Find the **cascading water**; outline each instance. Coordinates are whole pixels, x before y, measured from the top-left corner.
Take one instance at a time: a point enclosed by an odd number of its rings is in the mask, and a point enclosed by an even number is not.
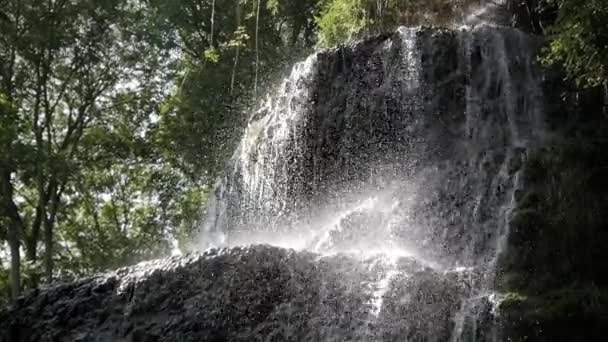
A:
[[[252,117],[226,176],[219,184],[201,232],[200,248],[265,243],[318,253],[320,259],[343,254],[367,267],[366,279],[371,329],[360,333],[359,339],[391,340],[398,338],[437,340],[492,340],[491,318],[498,296],[492,289],[498,257],[503,252],[523,158],[543,140],[543,97],[533,59],[539,42],[514,29],[483,24],[454,31],[417,28],[400,28],[394,34],[316,54],[294,67],[293,72]]]
[[[473,73],[483,73],[478,87],[467,86],[467,130],[469,134],[476,135],[490,144],[480,146],[479,151],[495,151],[500,154],[501,145],[493,146],[492,138],[499,138],[504,146],[504,156],[497,155],[504,161],[496,167],[496,175],[489,182],[485,190],[496,189],[501,195],[488,198],[483,188],[479,188],[479,195],[473,212],[480,216],[479,210],[487,211],[489,215],[495,215],[495,237],[485,244],[482,262],[478,262],[476,266],[484,275],[465,300],[455,318],[455,325],[452,337],[452,341],[471,341],[489,339],[496,340],[495,331],[480,333],[477,326],[480,320],[488,319],[487,315],[495,313],[499,295],[495,294],[492,288],[499,256],[503,253],[509,231],[509,222],[511,213],[516,204],[516,192],[521,186],[519,181],[521,172],[520,167],[526,155],[543,141],[543,101],[538,72],[534,68],[534,51],[529,44],[534,41],[518,30],[498,30],[485,26],[480,30],[490,30],[495,32],[471,38],[467,37],[464,44],[464,55],[470,58],[475,54],[483,61]],[[485,123],[492,126],[480,126],[479,122],[487,121],[484,116],[493,120]],[[490,207],[483,209],[483,202],[493,203]],[[478,233],[489,232],[487,227]],[[503,132],[498,131],[497,127],[502,127]],[[483,39],[476,43],[474,39]]]

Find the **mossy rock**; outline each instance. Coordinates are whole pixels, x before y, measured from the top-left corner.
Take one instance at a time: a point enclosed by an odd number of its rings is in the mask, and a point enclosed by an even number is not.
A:
[[[529,279],[528,272],[521,272],[511,270],[498,273],[495,280],[495,287],[498,291],[507,292],[514,289],[521,289],[526,287],[528,283]]]
[[[532,184],[543,183],[547,176],[548,172],[547,164],[543,157],[543,153],[546,153],[546,151],[541,151],[531,157],[524,165],[524,179],[526,184]]]
[[[533,242],[538,240],[539,236],[542,234],[542,230],[545,224],[545,220],[543,215],[535,209],[525,209],[521,210],[517,210],[513,212],[510,221],[510,228],[509,243],[512,245],[516,245],[533,244]]]
[[[598,167],[590,170],[586,180],[586,185],[591,189],[593,189],[599,193],[608,194],[608,167]]]
[[[527,297],[519,293],[515,292],[509,292],[503,297],[499,305],[499,310],[504,311],[512,310],[521,307],[522,303],[523,305],[527,299]]]
[[[544,199],[542,194],[537,190],[531,190],[523,193],[518,201],[518,209],[527,209],[538,210]]]
[[[518,293],[508,293],[499,306],[499,311],[502,318],[504,338],[511,341],[598,341],[604,339],[604,330],[608,323],[608,288],[586,287],[581,288],[573,286],[564,288],[541,295],[529,297]]]

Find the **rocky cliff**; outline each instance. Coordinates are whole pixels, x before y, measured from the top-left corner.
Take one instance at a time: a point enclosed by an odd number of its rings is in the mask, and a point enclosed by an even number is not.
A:
[[[402,274],[384,287],[379,281],[387,273],[389,260],[381,258],[356,259],[342,255],[323,257],[310,253],[292,251],[268,246],[212,250],[200,255],[191,255],[146,263],[73,283],[55,286],[23,298],[13,307],[0,313],[0,340],[13,342],[30,341],[342,341],[399,340],[403,338],[445,340],[451,335],[451,317],[458,308],[458,294],[460,290],[455,274],[439,273],[411,258],[399,258],[397,267]]]

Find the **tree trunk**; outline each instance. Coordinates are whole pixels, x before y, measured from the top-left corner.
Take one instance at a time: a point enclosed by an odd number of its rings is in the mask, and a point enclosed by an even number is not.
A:
[[[236,52],[233,66],[231,79],[230,94],[231,95],[233,95],[236,77],[236,75],[239,59],[240,49],[238,45],[236,48]]]
[[[212,9],[210,23],[210,47],[213,48],[214,46],[214,30],[215,12],[215,0],[213,0],[212,3]]]
[[[301,30],[302,24],[299,20],[295,22],[294,22],[291,34],[291,40],[290,44],[293,48],[294,47],[296,46]]]
[[[239,61],[240,53],[240,47],[237,43],[235,57],[232,72],[230,89],[230,93],[231,97],[233,95],[236,77],[237,69]],[[237,23],[236,27],[237,31],[239,31],[241,23],[241,12],[239,3],[237,1],[235,10],[236,12],[236,17]]]
[[[26,251],[26,259],[34,264],[37,260],[37,251],[38,243],[40,240],[40,234],[46,215],[46,208],[48,201],[47,191],[45,189],[43,182],[44,175],[38,174],[38,180],[37,189],[39,193],[39,199],[36,207],[35,216],[30,228],[28,236],[24,236]],[[41,158],[39,155],[37,158]]]
[[[48,200],[47,190],[44,190],[39,194],[40,198],[37,204],[35,217],[28,230],[28,233],[23,235],[23,239],[25,247],[25,259],[33,265],[36,265],[38,261],[38,245],[41,240],[41,232],[46,224],[46,221]],[[38,272],[34,272],[29,276],[27,287],[32,288],[36,288],[40,282],[40,275]],[[39,184],[39,189],[44,187]]]
[[[21,285],[20,272],[20,263],[21,259],[20,252],[20,238],[22,231],[22,223],[21,218],[18,212],[18,209],[13,200],[13,186],[11,182],[11,172],[7,170],[1,170],[1,188],[0,197],[2,201],[2,208],[1,208],[9,222],[8,241],[10,249],[11,257],[10,284],[11,292],[11,297],[13,301],[17,299],[20,294]]]
[[[260,4],[261,0],[257,0],[256,19],[255,41],[255,52],[256,56],[255,69],[254,93],[255,96],[257,96],[258,79],[259,67],[259,22],[260,8]]]
[[[604,90],[604,115],[607,116],[608,116],[608,80],[606,82],[605,80],[603,86]]]
[[[11,257],[10,283],[11,293],[11,297],[14,302],[20,295],[21,284],[20,273],[20,261],[21,259],[20,254],[19,231],[18,226],[12,222],[9,226],[9,242]]]
[[[28,234],[28,236],[24,236],[25,257],[27,261],[34,262],[36,262],[37,258],[37,243],[38,239]]]
[[[53,236],[52,225],[49,223],[45,223],[44,232],[45,253],[44,258],[44,263],[45,275],[46,283],[50,284],[53,280]]]
[[[49,211],[49,215],[46,219],[44,223],[44,236],[45,252],[44,261],[46,282],[50,284],[53,280],[53,229],[55,224],[57,212],[62,191],[61,189],[53,188],[53,193],[51,197]]]

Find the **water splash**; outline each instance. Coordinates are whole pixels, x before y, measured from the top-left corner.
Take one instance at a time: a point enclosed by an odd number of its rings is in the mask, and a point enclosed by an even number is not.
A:
[[[494,243],[490,245],[483,264],[483,274],[462,304],[454,319],[455,324],[451,341],[476,341],[481,329],[493,324],[488,317],[496,317],[497,295],[492,289],[499,261],[506,249],[512,213],[517,206],[516,193],[522,186],[521,179],[522,169],[518,166],[522,165],[527,153],[540,145],[544,139],[543,108],[542,92],[539,77],[533,68],[535,55],[529,47],[530,38],[515,30],[503,30],[491,35],[479,33],[496,30],[490,26],[483,24],[465,33],[465,56],[472,58],[472,54],[477,53],[484,63],[478,70],[484,73],[486,82],[477,87],[467,86],[467,131],[470,136],[486,135],[492,130],[479,125],[479,121],[484,121],[484,115],[489,112],[496,113],[499,121],[489,120],[492,125],[509,127],[501,138],[506,146],[504,160],[491,183],[491,187],[498,187],[502,192],[501,200],[495,204],[497,228]],[[482,48],[473,53],[470,43],[480,38],[485,39]],[[480,210],[482,203],[486,200],[483,195],[477,198],[476,210]],[[497,340],[494,326],[491,336],[485,336],[490,340]],[[493,103],[488,101],[488,97],[496,98]],[[491,104],[490,108],[482,106],[485,104]]]
[[[509,12],[507,7],[510,0],[483,0],[485,1],[480,1],[476,4],[469,7],[467,11],[463,15],[462,22],[456,24],[456,27],[460,29],[470,29],[480,25],[507,25],[509,18]]]
[[[298,147],[291,144],[298,141],[296,134],[301,123],[302,117],[311,104],[310,91],[314,76],[317,55],[313,54],[304,61],[295,65],[290,75],[280,86],[275,94],[269,94],[258,111],[252,116],[233,158],[233,169],[216,186],[215,196],[211,197],[196,246],[200,249],[230,245],[228,233],[224,228],[230,226],[237,231],[241,226],[253,231],[256,227],[270,224],[268,217],[280,218],[285,215],[289,204],[288,173],[290,156],[298,153]]]
[[[233,160],[232,168],[218,187],[203,228],[200,245],[235,246],[253,244],[267,244],[313,252],[321,258],[343,255],[369,266],[369,301],[372,316],[378,319],[396,298],[386,299],[398,293],[392,284],[402,278],[425,281],[426,273],[411,272],[399,265],[405,260],[412,260],[460,285],[455,295],[460,299],[460,308],[453,318],[452,341],[467,340],[473,323],[473,331],[485,327],[484,316],[498,259],[505,247],[523,159],[542,139],[542,95],[534,62],[534,42],[518,31],[481,23],[463,31],[431,31],[420,28],[400,28],[393,36],[378,43],[362,43],[316,54],[294,68],[290,76],[253,116]]]
[[[302,116],[307,110],[311,103],[310,94],[310,83],[313,77],[317,56],[313,54],[303,62],[295,65],[291,74],[281,85],[276,96],[268,95],[261,108],[253,117],[246,130],[241,144],[237,152],[238,163],[235,163],[235,173],[240,173],[242,189],[252,204],[266,206],[266,209],[280,215],[284,212],[288,195],[284,175],[287,165],[280,165],[280,161],[290,158],[288,152],[297,153],[298,147],[296,133],[302,122]],[[296,143],[292,147],[289,143]]]

